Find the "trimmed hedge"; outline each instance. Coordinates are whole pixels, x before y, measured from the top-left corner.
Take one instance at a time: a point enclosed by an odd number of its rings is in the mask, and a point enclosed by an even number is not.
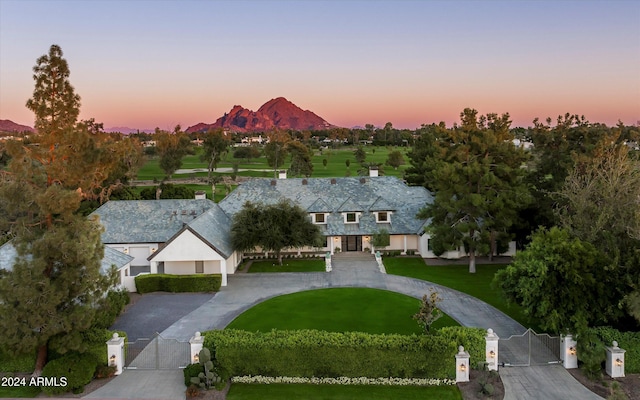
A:
[[[47,385],[40,388],[47,394],[52,395],[62,394],[71,391],[75,393],[81,393],[86,385],[91,381],[95,373],[98,362],[92,354],[87,353],[83,354],[73,353],[69,353],[55,360],[48,362],[43,369],[41,376],[53,380],[54,378],[59,385]],[[66,386],[61,386],[61,378],[66,378]]]
[[[486,341],[485,338],[487,331],[483,329],[457,326],[452,326],[450,327],[443,327],[436,331],[436,334],[443,337],[459,346],[464,346],[465,351],[469,353],[470,357],[470,367],[475,368],[479,362],[485,362]]]
[[[135,277],[135,282],[138,293],[142,294],[146,293],[159,291],[168,292],[215,292],[220,289],[222,278],[220,274],[204,274],[182,275],[160,274],[147,274],[143,275],[139,275]]]
[[[603,342],[604,346],[611,346],[614,340],[618,342],[618,346],[626,351],[625,356],[625,373],[640,373],[640,332],[623,332],[611,327],[598,327],[589,329]]]
[[[478,357],[478,348],[484,356],[484,332],[478,328],[467,332],[463,329],[445,329],[445,334],[425,335],[376,335],[359,332],[338,333],[312,330],[280,331],[275,330],[267,333],[230,330],[205,332],[204,346],[212,351],[218,363],[229,371],[231,376],[254,375],[304,377],[359,377],[438,378],[450,378],[455,376],[455,355],[460,344],[471,350],[474,357]]]

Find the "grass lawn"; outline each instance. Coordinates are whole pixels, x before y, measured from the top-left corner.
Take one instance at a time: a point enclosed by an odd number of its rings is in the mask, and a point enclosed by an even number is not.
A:
[[[264,400],[298,399],[311,400],[367,400],[374,399],[378,400],[387,399],[392,400],[401,399],[405,400],[418,399],[432,399],[447,400],[462,399],[459,389],[455,386],[422,387],[416,386],[385,386],[339,385],[321,385],[299,384],[292,385],[278,384],[263,385],[253,384],[239,384],[233,383],[227,396],[227,400],[251,400],[255,399]]]
[[[501,295],[491,288],[491,283],[496,272],[507,265],[489,264],[477,265],[477,271],[474,275],[469,273],[467,264],[461,265],[427,266],[422,258],[384,258],[384,263],[387,273],[415,278],[435,283],[463,292],[479,299],[495,307],[525,326],[529,326],[538,332],[540,327],[530,321],[519,306],[514,304],[509,305]]]
[[[327,149],[321,150],[315,149],[312,158],[314,169],[311,177],[332,177],[357,176],[360,167],[355,160],[353,153],[356,147],[350,146],[336,149]],[[239,169],[255,169],[259,171],[240,171],[237,176],[264,177],[274,177],[273,168],[268,166],[264,155],[248,163],[243,159],[234,159],[232,156],[233,148],[219,164],[217,168],[232,168],[233,162],[239,162]],[[402,177],[404,171],[409,165],[406,153],[410,148],[403,147],[363,146],[367,155],[366,162],[384,163],[391,151],[398,150],[405,155],[405,165],[400,166],[397,170],[384,165],[384,175]],[[202,149],[198,148],[195,155],[188,155],[183,158],[181,169],[201,169],[203,172],[192,172],[184,174],[175,174],[171,177],[175,179],[184,178],[207,177],[207,165],[199,159]],[[165,175],[159,165],[159,157],[149,157],[137,174],[137,180],[162,180]],[[230,173],[224,173],[214,172],[215,175],[230,175]],[[288,158],[283,168],[288,168],[290,162]],[[350,168],[346,166],[346,159],[350,159]],[[323,159],[327,159],[327,167],[323,166]]]
[[[33,398],[37,396],[41,391],[39,387],[31,387],[27,386],[15,387],[0,387],[0,398]],[[29,379],[27,377],[27,382]]]
[[[248,272],[251,273],[276,272],[324,272],[326,267],[324,259],[308,259],[304,260],[296,259],[283,259],[283,265],[278,265],[277,260],[255,261],[252,263]]]
[[[302,329],[315,329],[333,332],[359,331],[375,334],[389,333],[406,334],[420,334],[421,330],[416,321],[411,318],[419,310],[420,300],[405,295],[377,289],[361,288],[334,288],[314,290],[279,296],[258,304],[240,315],[227,328],[267,332],[273,329],[291,330]],[[445,326],[458,326],[457,322],[447,316],[442,316],[432,327],[436,329]]]

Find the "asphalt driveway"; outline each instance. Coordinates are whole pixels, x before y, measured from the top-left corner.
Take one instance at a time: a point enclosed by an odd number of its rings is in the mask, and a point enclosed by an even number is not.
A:
[[[162,332],[186,315],[198,308],[214,297],[215,293],[174,293],[156,292],[142,295],[127,311],[120,315],[114,324],[111,328],[113,330],[121,330],[126,332],[129,341],[134,341],[140,338],[150,338],[157,332]]]

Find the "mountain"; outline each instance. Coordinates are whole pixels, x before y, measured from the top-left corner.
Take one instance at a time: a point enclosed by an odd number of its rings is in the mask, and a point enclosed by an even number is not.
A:
[[[35,132],[35,130],[29,126],[17,124],[10,120],[0,120],[0,132]]]
[[[286,130],[323,130],[333,126],[323,119],[309,110],[303,110],[293,103],[282,97],[278,97],[269,101],[263,105],[256,111],[249,110],[239,105],[235,105],[230,111],[219,118],[212,124],[200,123],[188,128],[185,132],[189,133],[206,131],[210,129],[222,128],[235,132],[264,132],[275,128]]]

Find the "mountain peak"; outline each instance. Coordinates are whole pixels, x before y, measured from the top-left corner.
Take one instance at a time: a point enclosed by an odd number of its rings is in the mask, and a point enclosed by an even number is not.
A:
[[[205,124],[201,123],[188,128],[186,133],[197,132],[202,132],[209,129],[222,128],[237,132],[261,132],[275,128],[281,129],[304,130],[323,130],[331,127],[332,125],[312,112],[307,110],[303,110],[290,101],[283,97],[278,97],[268,101],[264,104],[255,112],[238,105],[234,106],[231,111],[219,118],[212,124]]]

